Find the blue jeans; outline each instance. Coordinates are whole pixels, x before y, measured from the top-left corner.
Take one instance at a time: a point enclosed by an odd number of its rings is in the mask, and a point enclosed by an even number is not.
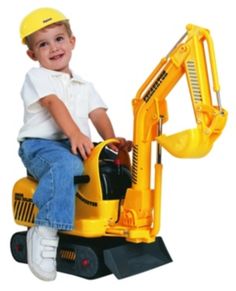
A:
[[[19,149],[19,155],[28,171],[39,181],[37,188],[33,196],[33,201],[39,210],[34,224],[46,226],[62,230],[70,230],[73,228],[75,208],[75,193],[74,176],[83,174],[83,162],[79,155],[73,155],[70,149],[70,144],[68,140],[55,140],[37,139],[33,138],[31,139],[27,139],[22,142]]]

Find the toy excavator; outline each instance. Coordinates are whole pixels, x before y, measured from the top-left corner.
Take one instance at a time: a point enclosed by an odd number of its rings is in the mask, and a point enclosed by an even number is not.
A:
[[[205,156],[211,149],[215,141],[223,131],[227,118],[227,112],[221,107],[220,92],[213,43],[209,30],[190,24],[186,28],[186,32],[172,49],[167,56],[163,58],[141,87],[132,102],[134,117],[133,140],[133,154],[131,163],[128,154],[124,151],[115,154],[107,149],[108,143],[119,142],[115,139],[111,139],[98,144],[84,164],[84,176],[75,177],[75,181],[78,185],[76,196],[76,213],[73,231],[59,233],[60,240],[57,255],[57,267],[59,271],[90,279],[112,273],[118,278],[124,278],[163,265],[172,261],[170,256],[161,237],[157,237],[160,227],[162,166],[161,157],[161,148],[164,148],[175,157],[186,158],[199,158]],[[169,136],[162,134],[162,126],[168,119],[166,96],[185,73],[197,126],[193,129],[189,129]],[[13,211],[16,224],[31,227],[37,214],[37,209],[31,200],[37,186],[37,181],[30,175],[16,182],[13,191]],[[27,263],[26,246],[26,231],[14,233],[11,239],[11,251],[15,261]],[[153,166],[151,161],[151,146],[153,141],[157,143],[157,159]],[[212,104],[210,81],[213,85],[213,90],[216,94],[217,105]],[[154,169],[154,190],[150,187],[152,165]],[[209,82],[208,65],[212,76]],[[208,62],[205,51],[208,47]]]

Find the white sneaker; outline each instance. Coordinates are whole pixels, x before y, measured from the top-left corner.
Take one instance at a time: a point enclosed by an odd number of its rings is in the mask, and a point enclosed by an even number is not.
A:
[[[57,235],[57,230],[48,227],[40,226],[34,226],[28,230],[27,235],[27,258],[29,267],[34,275],[40,279],[47,281],[53,281],[56,277],[56,256],[58,243],[59,239]]]

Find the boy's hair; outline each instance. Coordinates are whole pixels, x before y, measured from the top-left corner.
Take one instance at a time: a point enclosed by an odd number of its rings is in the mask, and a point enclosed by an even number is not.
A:
[[[57,26],[64,25],[64,26],[69,37],[71,37],[73,35],[69,21],[70,20],[65,20],[57,22],[45,27],[45,28],[42,29],[48,28],[46,27]],[[32,34],[28,36],[25,39],[25,43],[30,50],[31,48],[31,38]]]

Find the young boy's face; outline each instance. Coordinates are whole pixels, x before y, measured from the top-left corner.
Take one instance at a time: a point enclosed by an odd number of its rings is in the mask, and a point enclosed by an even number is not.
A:
[[[59,25],[55,24],[40,30],[34,33],[30,37],[30,49],[26,52],[32,59],[39,62],[42,67],[52,70],[66,73],[70,73],[69,66],[70,58],[71,60],[72,51],[75,45],[75,36],[69,36],[65,27],[62,23]]]

